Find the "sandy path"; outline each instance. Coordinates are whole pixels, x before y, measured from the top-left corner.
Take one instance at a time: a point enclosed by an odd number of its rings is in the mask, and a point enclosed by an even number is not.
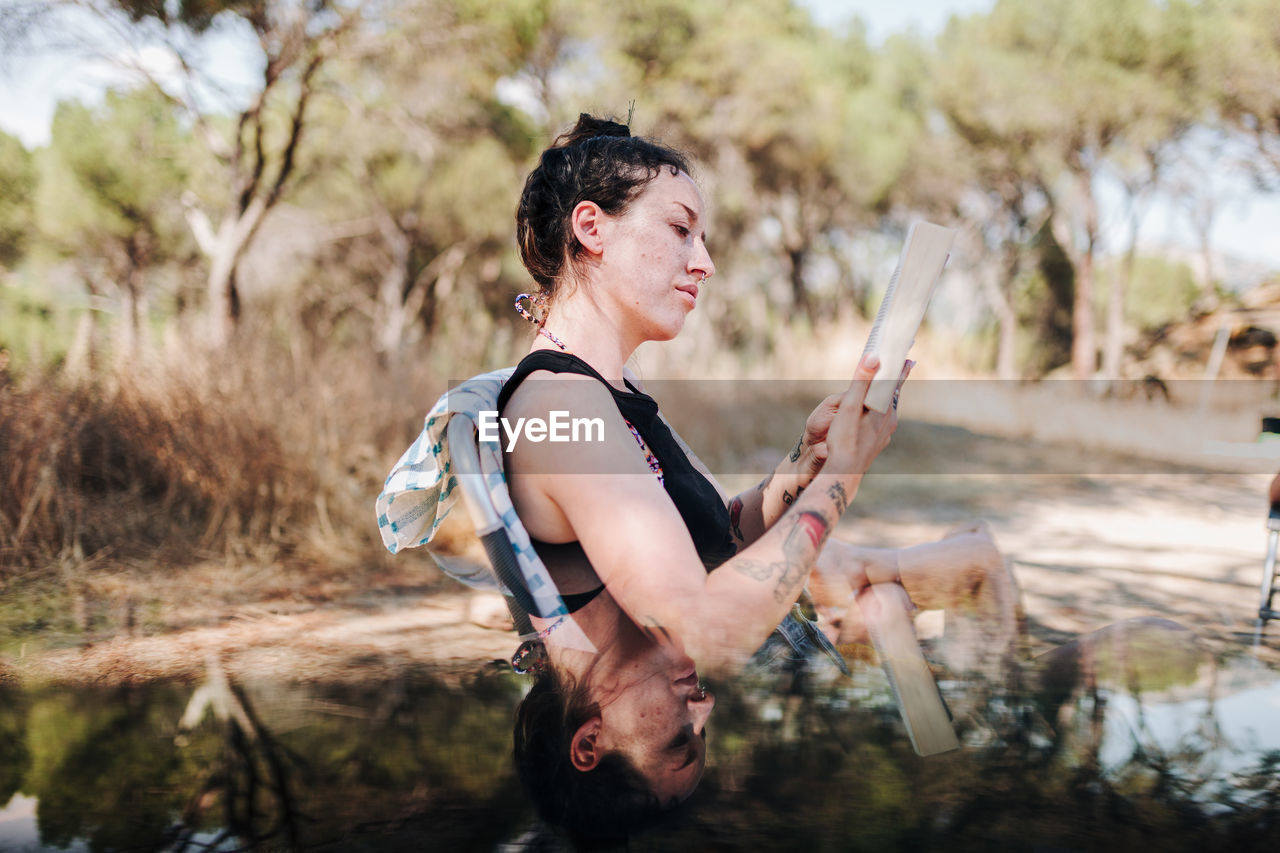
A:
[[[967,515],[987,519],[1002,551],[1013,562],[1034,642],[1042,647],[1121,619],[1156,615],[1179,621],[1219,647],[1253,640],[1266,541],[1264,496],[1269,476],[1202,473],[1063,477],[1018,476],[1003,479],[993,490],[988,478],[976,478],[971,496],[964,496],[963,478],[955,478],[929,511],[912,504],[895,517],[894,508],[872,509],[864,522],[841,525],[846,538],[868,544],[904,545],[936,537]],[[1280,625],[1272,625],[1263,642],[1273,658],[1280,643]],[[902,521],[902,514],[941,516],[941,521],[924,519]]]
[[[1219,648],[1252,640],[1266,535],[1263,525],[1268,475],[1213,473],[1047,475],[1034,473],[1045,449],[1028,441],[959,434],[951,429],[915,425],[902,445],[944,447],[947,454],[998,455],[1016,472],[870,477],[836,535],[861,544],[903,546],[936,539],[961,521],[985,518],[1018,577],[1034,647],[1046,648],[1076,634],[1133,616],[1163,616],[1183,623]],[[202,677],[206,655],[217,654],[232,676],[317,680],[364,680],[407,667],[437,664],[463,672],[481,662],[509,656],[516,644],[512,634],[476,623],[491,623],[497,597],[459,589],[427,596],[390,596],[376,604],[322,606],[305,613],[273,613],[268,606],[244,607],[220,624],[141,638],[126,637],[9,660],[10,672],[20,678],[83,683]],[[1261,655],[1280,664],[1280,624],[1273,624],[1263,639]]]

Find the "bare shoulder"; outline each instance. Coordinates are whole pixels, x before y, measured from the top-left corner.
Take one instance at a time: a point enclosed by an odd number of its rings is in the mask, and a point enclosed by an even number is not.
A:
[[[631,473],[648,470],[609,389],[594,377],[538,371],[533,373],[513,393],[502,413],[500,428],[509,471],[515,475],[556,475],[580,473]],[[557,484],[551,480],[539,480],[536,487],[548,493],[555,493]]]
[[[592,377],[580,374],[552,372],[545,370],[531,372],[512,394],[503,413],[508,417],[534,416],[569,403],[592,406],[612,405],[611,394]]]

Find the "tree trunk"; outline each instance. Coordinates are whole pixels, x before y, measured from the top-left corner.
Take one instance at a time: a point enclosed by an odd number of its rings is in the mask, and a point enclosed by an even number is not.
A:
[[[374,199],[375,218],[390,258],[379,285],[376,318],[375,347],[380,356],[389,364],[393,364],[399,360],[409,319],[406,304],[406,289],[409,277],[409,265],[412,248],[412,242],[389,211]]]
[[[64,371],[71,379],[87,379],[96,371],[97,336],[97,308],[94,304],[99,294],[98,288],[90,274],[82,272],[82,278],[89,295],[90,306],[78,319],[75,333],[64,363]]]
[[[1076,287],[1073,305],[1073,331],[1071,355],[1072,375],[1077,380],[1088,380],[1095,372],[1097,362],[1093,311],[1094,273],[1094,259],[1091,247],[1082,254],[1080,263],[1077,268]]]
[[[127,367],[135,362],[138,354],[142,323],[141,314],[141,301],[143,272],[141,263],[131,254],[121,287],[119,288],[121,301],[121,313],[117,323],[116,334],[116,350],[114,354],[114,361],[118,367]]]
[[[1071,262],[1075,273],[1075,286],[1072,310],[1071,366],[1073,378],[1083,380],[1091,378],[1097,369],[1097,354],[1093,308],[1095,275],[1095,249],[1098,230],[1098,210],[1091,183],[1092,176],[1088,169],[1080,167],[1072,170],[1078,186],[1084,219],[1084,246],[1079,248],[1067,222],[1055,216],[1054,223],[1057,232],[1055,236]]]
[[[237,268],[249,243],[260,225],[267,209],[266,203],[261,199],[254,199],[243,211],[228,213],[215,232],[206,214],[196,206],[194,195],[184,194],[183,202],[187,219],[197,243],[210,262],[210,268],[206,283],[207,332],[210,345],[216,349],[224,348],[229,342],[240,317],[240,302],[237,284]]]
[[[815,319],[815,314],[810,295],[804,283],[804,266],[807,254],[804,248],[798,249],[788,249],[786,253],[790,272],[790,281],[792,298],[795,309],[806,317],[812,326]]]
[[[1103,350],[1103,358],[1102,371],[1105,378],[1112,380],[1121,378],[1121,364],[1123,353],[1125,326],[1124,319],[1125,289],[1127,284],[1123,270],[1113,268],[1108,281],[1108,302],[1106,316],[1107,320]]]
[[[1131,223],[1131,237],[1124,257],[1118,269],[1113,270],[1109,284],[1106,340],[1104,345],[1103,370],[1105,377],[1113,380],[1121,378],[1125,331],[1126,294],[1132,279],[1138,235],[1139,221],[1135,216]]]
[[[1009,246],[1006,250],[1005,261],[1000,272],[1001,281],[995,285],[994,309],[996,313],[998,326],[998,343],[996,365],[997,378],[1004,380],[1010,380],[1018,378],[1016,359],[1017,315],[1013,303],[1012,295],[1020,264],[1017,247]]]

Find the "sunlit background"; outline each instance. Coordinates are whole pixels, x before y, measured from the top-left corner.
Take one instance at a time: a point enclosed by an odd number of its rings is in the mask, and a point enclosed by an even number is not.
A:
[[[924,219],[956,227],[959,237],[912,356],[921,362],[903,396],[903,425],[838,532],[859,544],[907,547],[984,517],[1021,582],[1029,647],[1039,651],[1110,621],[1163,614],[1192,627],[1225,657],[1218,671],[1114,673],[1110,718],[1096,686],[1039,699],[1000,694],[944,773],[910,755],[876,670],[805,705],[751,682],[727,691],[713,784],[733,818],[675,830],[689,850],[726,837],[744,844],[860,838],[870,846],[1061,844],[1254,842],[1275,825],[1275,739],[1257,736],[1276,707],[1274,638],[1255,633],[1267,484],[1280,459],[1262,419],[1280,414],[1280,18],[1270,0],[0,0],[0,848],[241,849],[255,840],[291,844],[386,831],[482,849],[517,835],[529,813],[507,764],[509,708],[524,688],[510,673],[477,672],[477,661],[510,654],[513,639],[422,554],[387,555],[374,527],[373,496],[448,382],[517,362],[531,334],[510,304],[532,284],[516,256],[512,213],[537,154],[584,111],[613,116],[690,154],[711,209],[709,246],[718,267],[678,340],[640,351],[633,366],[647,380],[676,379],[663,410],[726,480],[748,480],[792,441],[815,385],[849,377],[911,222]],[[458,559],[484,560],[456,515],[436,544]],[[683,380],[735,381],[736,403],[711,412],[709,387]],[[292,825],[295,803],[320,829]],[[814,776],[840,780],[813,797]]]
[[[1262,417],[1276,413],[1280,156],[1280,26],[1267,2],[787,2],[357,2],[34,2],[0,4],[0,147],[0,455],[0,576],[46,585],[37,602],[3,616],[12,628],[50,623],[73,633],[142,616],[98,613],[86,601],[157,597],[168,604],[147,611],[157,626],[173,624],[164,584],[138,589],[120,574],[177,564],[212,567],[201,582],[224,597],[231,566],[246,597],[294,589],[301,579],[342,590],[404,571],[381,551],[368,509],[384,475],[447,382],[517,361],[530,336],[510,302],[531,285],[514,252],[513,207],[536,154],[584,110],[631,119],[633,128],[689,151],[712,208],[710,243],[719,270],[677,341],[640,351],[635,367],[647,379],[837,379],[849,375],[910,223],[923,218],[957,227],[960,235],[918,343],[914,419],[1126,453],[1262,475],[1280,463],[1257,438]],[[1069,384],[965,386],[954,379],[1075,381]],[[693,412],[684,417],[693,433],[709,426]],[[697,439],[716,454],[715,427]]]

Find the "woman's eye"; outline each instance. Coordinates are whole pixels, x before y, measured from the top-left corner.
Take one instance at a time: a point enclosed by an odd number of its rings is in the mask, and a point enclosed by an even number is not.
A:
[[[683,238],[687,238],[691,232],[688,227],[678,224],[673,224],[672,226],[676,233]]]

